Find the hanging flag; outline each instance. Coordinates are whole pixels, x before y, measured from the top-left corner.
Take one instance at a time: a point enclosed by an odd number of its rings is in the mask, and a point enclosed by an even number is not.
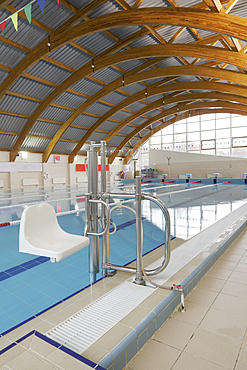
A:
[[[24,8],[25,14],[28,20],[29,24],[31,23],[31,3],[29,4]]]
[[[4,22],[0,23],[0,28],[2,31],[4,37],[4,30],[6,25],[6,21],[2,21]]]
[[[11,17],[11,19],[15,28],[16,31],[18,31],[18,12],[14,13]]]
[[[59,0],[57,0],[58,6],[59,4]]]
[[[42,13],[44,15],[45,1],[46,0],[37,0]]]

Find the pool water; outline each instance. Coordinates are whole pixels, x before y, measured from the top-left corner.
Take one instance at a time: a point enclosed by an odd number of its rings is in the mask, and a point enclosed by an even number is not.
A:
[[[67,298],[88,286],[92,283],[92,275],[88,272],[89,266],[89,247],[85,248],[57,263],[51,264],[48,258],[18,252],[19,225],[0,227],[0,296],[1,300],[0,315],[0,334],[5,333],[29,319],[39,315],[43,311]],[[170,214],[172,236],[181,238],[186,240],[237,208],[246,202],[247,194],[245,186],[228,184],[206,186],[198,184],[190,185],[184,184],[180,186],[168,186],[164,185],[143,187],[143,191],[159,197],[167,206]],[[111,215],[117,226],[117,232],[109,236],[110,244],[109,262],[116,264],[125,265],[136,258],[136,249],[135,214],[128,209],[124,208],[116,208]],[[46,194],[46,198],[58,212],[77,209],[77,213],[66,215],[60,215],[58,219],[60,226],[69,233],[81,235],[84,228],[84,211],[78,211],[84,208],[83,195],[81,190],[66,191],[65,193],[60,191],[55,194]],[[143,253],[147,253],[164,243],[164,220],[160,210],[155,204],[145,201],[142,206],[143,226]],[[9,200],[1,198],[2,207],[0,209],[1,222],[19,219],[23,208],[18,204],[17,200]],[[40,201],[36,194],[27,196],[28,203]],[[125,203],[134,209],[135,201]],[[95,278],[102,279],[101,270]],[[42,192],[43,201],[45,200]]]

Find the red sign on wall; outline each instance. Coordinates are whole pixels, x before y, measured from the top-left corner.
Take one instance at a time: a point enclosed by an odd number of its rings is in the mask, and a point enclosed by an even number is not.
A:
[[[76,164],[76,171],[86,171],[85,164]],[[101,171],[101,165],[98,165],[98,171]],[[106,165],[106,171],[109,171],[109,165]],[[87,164],[87,168],[88,170],[88,166]]]

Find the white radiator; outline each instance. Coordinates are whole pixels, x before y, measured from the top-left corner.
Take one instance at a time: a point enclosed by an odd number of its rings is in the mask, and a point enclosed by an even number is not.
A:
[[[39,179],[22,179],[22,182],[23,186],[28,186],[33,185],[37,186],[39,185],[38,180]]]
[[[65,184],[66,183],[66,179],[63,177],[59,177],[57,178],[53,178],[53,184]]]

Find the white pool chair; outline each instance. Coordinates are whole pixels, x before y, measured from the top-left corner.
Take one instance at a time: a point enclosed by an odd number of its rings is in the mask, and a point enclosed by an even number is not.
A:
[[[30,206],[23,210],[21,218],[19,238],[19,251],[21,252],[43,256],[50,257],[52,262],[57,262],[68,256],[89,245],[89,238],[87,237],[67,233],[59,226],[55,211],[51,205],[47,203],[42,203]]]

